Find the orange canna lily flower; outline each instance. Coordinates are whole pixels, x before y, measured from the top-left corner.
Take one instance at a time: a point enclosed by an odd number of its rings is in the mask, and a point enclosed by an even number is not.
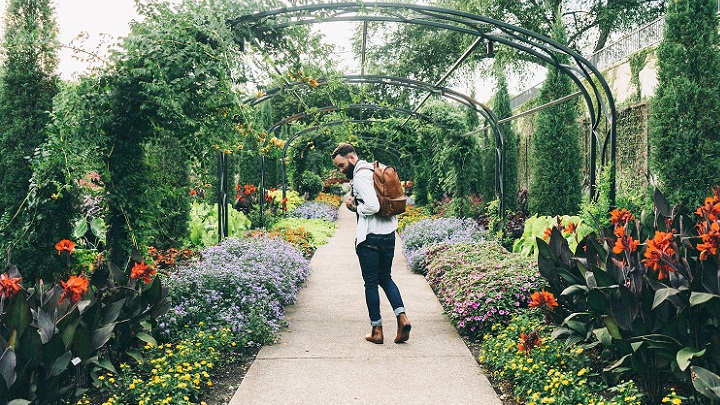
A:
[[[74,275],[69,278],[67,282],[61,281],[61,284],[63,288],[63,295],[60,297],[59,304],[61,304],[65,298],[69,298],[73,304],[79,301],[82,297],[88,290],[89,281],[84,275],[76,276]]]
[[[551,237],[552,231],[552,227],[549,227],[545,229],[543,236],[543,240],[547,240],[546,241]]]
[[[635,219],[634,215],[631,212],[624,208],[620,210],[616,208],[610,213],[611,217],[610,222],[615,226],[624,225],[628,222]]]
[[[713,222],[709,227],[704,223],[698,225],[700,232],[700,236],[703,242],[698,244],[696,247],[700,252],[699,260],[707,260],[709,255],[717,255],[717,250],[720,245],[720,224],[717,222]]]
[[[22,278],[21,277],[13,278],[9,277],[8,273],[4,273],[0,275],[0,297],[8,298],[11,297],[21,290],[21,286],[19,284]]]
[[[68,255],[73,253],[75,249],[75,243],[69,240],[65,239],[63,239],[56,244],[55,247],[57,250],[59,255],[64,252],[68,254]]]
[[[566,226],[564,230],[567,233],[571,234],[577,231],[577,224],[573,223],[574,222],[569,222]]]
[[[139,263],[135,263],[135,264],[131,270],[131,278],[138,279],[143,279],[146,285],[151,281],[150,276],[156,274],[156,270],[143,262]]]
[[[620,226],[615,229],[614,233],[618,237],[613,248],[613,252],[620,255],[623,251],[634,252],[637,248],[639,246],[640,242],[633,239],[632,236],[626,235],[624,226]]]
[[[670,272],[674,272],[674,268],[670,264],[676,251],[671,247],[673,232],[667,233],[656,231],[654,238],[647,241],[647,248],[645,251],[642,263],[653,270],[658,272],[658,279],[663,279],[667,277]]]
[[[520,334],[520,342],[517,347],[519,351],[527,355],[530,354],[533,349],[540,346],[541,342],[541,339],[536,331],[534,331],[527,334],[523,333]]]
[[[559,306],[553,294],[550,292],[543,290],[531,294],[531,301],[529,305],[532,308],[538,307],[545,308],[552,310],[553,308]]]
[[[713,221],[717,221],[720,216],[720,196],[718,196],[718,190],[715,190],[715,195],[712,197],[707,197],[703,205],[698,208],[694,213],[702,217],[707,216],[708,220]]]

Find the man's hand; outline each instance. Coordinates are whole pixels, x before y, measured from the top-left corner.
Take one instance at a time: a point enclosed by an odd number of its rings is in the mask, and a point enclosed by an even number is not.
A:
[[[346,206],[350,211],[355,212],[357,211],[357,207],[354,198],[351,197],[346,200],[345,203]]]

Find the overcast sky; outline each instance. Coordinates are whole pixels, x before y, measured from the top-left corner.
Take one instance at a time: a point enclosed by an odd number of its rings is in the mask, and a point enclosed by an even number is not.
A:
[[[139,17],[135,10],[134,0],[55,0],[56,13],[59,30],[59,41],[64,45],[72,45],[88,51],[95,51],[96,47],[103,41],[103,34],[109,35],[115,38],[126,36],[130,30],[129,24]],[[357,62],[349,60],[350,53],[348,35],[352,35],[352,28],[346,24],[342,28],[336,24],[320,24],[319,28],[327,34],[326,41],[335,43],[339,52],[338,57],[340,65],[347,63],[353,64]],[[63,47],[60,52],[59,73],[63,79],[71,79],[75,75],[87,69],[89,63],[76,60],[73,56],[75,53],[71,48]],[[4,10],[8,0],[0,0],[1,11],[4,16]],[[75,40],[82,33],[88,37],[79,42]],[[479,93],[484,93],[489,89],[480,87]],[[486,100],[481,94],[476,94],[477,99]],[[357,70],[358,66],[351,66],[348,70]],[[82,56],[87,56],[82,54],[76,54]]]

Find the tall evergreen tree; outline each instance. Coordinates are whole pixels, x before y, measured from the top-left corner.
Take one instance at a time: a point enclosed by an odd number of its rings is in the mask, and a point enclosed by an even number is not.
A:
[[[575,104],[563,103],[540,111],[537,116],[537,125],[531,140],[531,156],[532,172],[529,190],[528,208],[531,214],[536,213],[543,215],[556,215],[573,214],[577,212],[581,198],[581,158],[579,144],[579,128],[577,122],[577,112]],[[551,68],[541,90],[540,103],[544,104],[570,94],[572,90],[571,78],[556,68]],[[561,24],[555,24],[553,32],[554,39],[561,43],[566,43],[566,34]],[[557,55],[561,63],[567,63],[567,56]]]
[[[652,169],[670,201],[681,204],[686,212],[693,210],[710,193],[711,187],[720,185],[720,131],[717,126],[720,121],[720,52],[718,48],[717,0],[676,0],[669,3],[663,40],[658,49],[658,87],[651,105],[650,138]]]
[[[517,207],[517,199],[518,193],[517,178],[518,170],[517,166],[519,151],[516,135],[510,123],[502,124],[502,128],[504,135],[505,161],[504,166],[504,188],[505,198],[504,205],[506,209],[515,210]],[[497,73],[498,83],[498,90],[494,100],[494,112],[498,119],[501,120],[512,116],[507,80],[503,71],[499,68]]]
[[[46,139],[46,127],[50,120],[49,113],[52,109],[52,99],[57,92],[58,80],[56,72],[58,57],[57,26],[54,15],[54,9],[50,0],[11,0],[7,5],[5,16],[5,30],[2,43],[5,59],[4,69],[0,82],[0,174],[0,216],[1,241],[4,249],[12,246],[16,264],[22,255],[23,246],[34,249],[34,254],[27,255],[30,260],[52,249],[54,243],[48,235],[40,235],[42,228],[52,228],[49,223],[50,219],[39,216],[36,211],[23,211],[24,204],[32,199],[27,199],[32,172],[30,161],[36,150]],[[38,263],[26,263],[23,267],[33,266]]]

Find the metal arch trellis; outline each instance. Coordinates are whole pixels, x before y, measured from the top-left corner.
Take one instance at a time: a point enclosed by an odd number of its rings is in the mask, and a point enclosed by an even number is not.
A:
[[[267,146],[272,134],[287,124],[300,120],[309,116],[315,116],[332,112],[344,110],[376,110],[402,113],[406,115],[424,119],[430,122],[430,117],[424,114],[411,111],[403,108],[382,106],[371,104],[351,104],[344,106],[327,106],[296,114],[279,121],[268,128],[266,132],[268,135],[263,143],[263,147]],[[264,223],[265,181],[265,160],[264,155],[261,155],[260,164],[260,182],[259,187],[260,191],[259,206],[261,223]]]
[[[591,197],[595,197],[596,172],[598,148],[600,152],[600,161],[603,166],[615,160],[616,140],[616,111],[613,96],[605,79],[595,66],[577,52],[543,35],[497,20],[475,14],[444,8],[412,4],[373,2],[364,3],[358,2],[346,3],[304,5],[260,12],[239,17],[228,21],[240,38],[244,36],[259,36],[264,33],[293,26],[330,22],[343,22],[366,21],[405,23],[460,32],[486,40],[489,49],[496,43],[508,46],[528,54],[568,75],[578,87],[589,112],[593,137],[590,153],[590,189]],[[614,205],[615,195],[615,168],[610,165],[610,200]],[[606,135],[601,138],[599,126],[603,117],[607,123]],[[560,55],[567,57],[574,65],[562,63]]]
[[[428,95],[435,94],[458,102],[470,108],[482,116],[492,129],[495,137],[496,153],[496,177],[495,187],[501,206],[504,201],[504,138],[502,127],[498,125],[498,120],[493,111],[488,106],[461,92],[442,86],[412,79],[386,75],[344,75],[337,78],[341,81],[347,83],[363,83],[380,84],[405,87],[428,92]],[[262,96],[255,98],[249,98],[243,101],[243,104],[253,106],[266,101],[298,86],[309,87],[306,83],[300,82],[288,83],[284,86],[268,89]],[[327,85],[330,81],[324,78],[317,79],[318,86]],[[275,124],[279,125],[285,125],[287,120],[296,120],[297,114]],[[408,110],[399,110],[408,113],[408,119],[417,113],[418,107],[412,111]],[[264,165],[260,170],[264,174]],[[271,130],[276,130],[275,125]],[[323,112],[329,112],[333,110],[328,110]]]
[[[362,124],[366,123],[385,122],[381,120],[363,119],[351,119],[347,120],[339,120],[325,123],[309,127],[295,133],[287,139],[283,147],[282,162],[282,197],[284,202],[286,197],[287,183],[287,165],[286,161],[288,149],[295,140],[308,133],[314,132],[326,127],[341,125],[345,125],[349,123],[358,123]],[[394,154],[400,160],[402,160],[401,151],[388,146],[384,144],[384,148]],[[383,140],[376,137],[361,137],[364,139]]]

